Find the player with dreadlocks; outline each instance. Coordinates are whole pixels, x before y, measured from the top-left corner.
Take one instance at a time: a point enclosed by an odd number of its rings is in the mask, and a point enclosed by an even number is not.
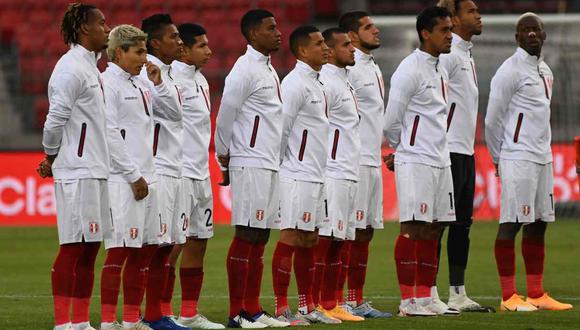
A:
[[[55,318],[55,330],[95,330],[89,323],[89,306],[94,280],[94,264],[102,240],[110,234],[109,200],[107,186],[109,171],[109,151],[107,146],[105,130],[105,109],[102,80],[96,65],[101,51],[107,47],[109,29],[102,12],[93,6],[80,3],[70,4],[62,20],[61,31],[64,40],[71,48],[56,64],[48,85],[49,110],[44,127],[42,142],[46,155],[37,170],[41,177],[54,176],[60,249],[53,266],[51,276]]]

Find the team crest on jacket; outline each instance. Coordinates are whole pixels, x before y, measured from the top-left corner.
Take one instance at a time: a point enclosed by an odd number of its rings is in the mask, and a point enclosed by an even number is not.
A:
[[[522,207],[522,211],[523,215],[528,216],[530,214],[531,208],[529,205],[523,205]]]
[[[99,223],[97,222],[89,222],[89,232],[94,234],[95,233],[99,232]]]
[[[339,231],[343,231],[344,229],[344,225],[343,220],[338,220],[338,229]]]
[[[138,228],[130,228],[129,234],[130,232],[130,236],[132,239],[136,239],[138,236]]]
[[[257,210],[256,213],[256,220],[261,221],[264,219],[264,210]]]
[[[362,210],[357,210],[356,213],[356,220],[358,221],[362,221],[364,218],[364,211]]]
[[[426,214],[428,209],[428,204],[423,202],[423,203],[420,204],[420,210],[421,214]]]
[[[309,212],[304,212],[303,215],[303,219],[302,217],[303,222],[308,223],[311,221],[311,213]]]

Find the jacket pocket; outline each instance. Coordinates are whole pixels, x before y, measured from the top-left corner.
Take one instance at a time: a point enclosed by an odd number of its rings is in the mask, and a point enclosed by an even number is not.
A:
[[[156,123],[158,124],[155,124],[154,132],[153,149],[153,154],[155,157],[157,153],[159,138],[160,128],[160,123]]]
[[[81,128],[81,132],[79,140],[78,148],[77,153],[78,157],[82,157],[83,155],[84,147],[86,136],[86,131],[87,125],[86,123],[82,123]]]
[[[260,119],[259,115],[256,115],[255,118],[252,133],[250,141],[250,147],[253,148],[254,148],[256,141],[258,131],[260,120]]]
[[[516,126],[514,134],[513,142],[516,143],[518,142],[520,130],[524,116],[523,112],[518,115],[518,120]]]
[[[304,160],[303,159],[304,154],[307,141],[308,132],[305,128],[305,130],[303,130],[302,139],[298,157],[299,162],[300,161]]]
[[[414,121],[411,134],[410,141],[410,146],[414,146],[417,132],[418,127],[420,119],[420,115],[416,115]]]
[[[448,133],[453,117],[456,106],[456,103],[452,103],[450,109],[447,120],[447,131]]]
[[[337,150],[339,139],[340,132],[337,128],[334,133],[333,145],[331,153],[331,157],[334,161],[336,158]]]

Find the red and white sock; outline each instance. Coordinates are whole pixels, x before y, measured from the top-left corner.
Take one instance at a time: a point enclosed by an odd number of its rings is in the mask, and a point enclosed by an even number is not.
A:
[[[249,270],[246,285],[246,291],[244,301],[244,309],[251,315],[255,315],[263,310],[259,301],[264,267],[263,258],[265,244],[254,244],[250,251],[248,268]]]
[[[89,323],[89,307],[94,285],[94,269],[95,263],[100,247],[100,242],[92,242],[90,243],[83,243],[84,248],[82,253],[79,258],[75,268],[75,279],[72,296],[72,323],[75,324]]]
[[[543,283],[544,260],[545,256],[544,240],[536,240],[528,238],[523,238],[522,243],[522,253],[525,265],[526,272],[528,297],[533,298],[539,298],[544,294]]]
[[[321,289],[322,282],[324,277],[324,272],[326,268],[326,256],[331,243],[331,239],[324,237],[319,237],[318,245],[314,248],[315,266],[315,272],[313,284],[312,289],[314,304],[317,305],[320,303]]]
[[[409,238],[399,235],[397,238],[395,245],[395,251],[394,251],[398,281],[401,293],[402,300],[413,298],[415,295],[414,291],[415,281],[415,276],[417,269],[417,258],[415,250],[415,242]]]
[[[104,323],[113,323],[116,319],[116,311],[120,289],[121,277],[123,266],[128,256],[129,252],[129,248],[109,248],[106,257],[102,270],[101,275],[101,321]]]
[[[294,247],[281,242],[278,242],[273,254],[272,265],[272,272],[273,286],[275,297],[276,317],[280,315],[288,308],[288,302],[287,295],[291,277],[292,267],[292,260],[294,252]]]
[[[163,315],[161,309],[161,298],[162,292],[167,282],[170,265],[168,261],[173,248],[172,245],[158,247],[158,248],[153,257],[149,266],[149,271],[146,288],[146,305],[144,319],[150,321],[157,321],[161,319]]]
[[[336,287],[341,266],[340,253],[342,249],[343,241],[332,241],[326,255],[326,267],[324,271],[324,277],[321,289],[321,304],[324,309],[331,310],[335,308],[337,304],[336,295]]]
[[[83,243],[74,243],[72,244],[65,244],[60,246],[58,254],[54,262],[51,272],[51,279],[54,307],[55,325],[58,326],[69,323],[71,319],[70,315],[71,299],[75,281],[75,277],[74,272],[79,258],[82,254],[84,249]]]
[[[197,305],[199,299],[203,281],[204,274],[202,266],[197,268],[180,268],[180,280],[182,288],[182,303],[180,316],[184,318],[192,318],[198,314]]]
[[[170,266],[168,270],[167,281],[165,286],[162,292],[161,299],[161,311],[164,316],[174,316],[174,315],[171,303],[174,290],[175,283],[176,279],[175,268],[176,267]]]
[[[340,258],[341,266],[339,271],[336,290],[335,294],[337,302],[337,304],[341,305],[345,304],[344,286],[345,286],[348,274],[349,274],[349,266],[350,262],[352,241],[343,241],[343,245],[340,254]]]
[[[515,244],[514,240],[504,240],[496,239],[494,251],[498,272],[500,276],[500,281],[502,293],[502,297],[504,301],[509,299],[512,295],[517,293],[515,282]]]
[[[128,255],[122,275],[123,293],[124,298],[123,305],[123,322],[134,323],[139,322],[141,315],[140,308],[144,297],[150,263],[153,256],[157,250],[158,245],[147,245],[140,248],[131,248]]]
[[[438,244],[438,240],[416,240],[415,244],[417,263],[415,285],[416,283],[416,298],[426,298],[431,297],[431,288],[436,276],[438,267],[438,254],[437,250]]]
[[[315,308],[314,299],[312,291],[315,273],[314,248],[297,247],[295,248],[294,267],[298,292],[298,309],[302,314],[306,314],[310,312]]]
[[[246,290],[246,284],[248,276],[249,255],[251,250],[252,245],[248,242],[238,238],[234,237],[230,246],[228,253],[226,265],[227,266],[228,284],[230,302],[229,311],[229,317],[235,317],[244,307],[243,303]]]
[[[363,290],[365,282],[369,252],[369,242],[355,242],[352,243],[350,255],[350,261],[348,279],[348,295],[347,300],[357,306],[361,304],[364,300],[363,295]]]

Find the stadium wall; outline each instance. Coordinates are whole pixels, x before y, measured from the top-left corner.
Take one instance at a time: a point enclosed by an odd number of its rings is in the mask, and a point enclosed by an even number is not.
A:
[[[35,172],[37,165],[44,156],[42,152],[0,152],[0,162],[2,166],[0,170],[0,226],[52,226],[56,224],[53,181],[49,179],[42,179]],[[476,150],[476,176],[475,211],[474,216],[476,220],[489,220],[496,219],[499,215],[499,196],[500,188],[499,179],[495,177],[495,170],[488,152],[484,145],[477,145]],[[575,160],[575,149],[573,144],[553,144],[555,187],[555,198],[556,202],[580,201],[580,195],[577,179]],[[231,203],[231,193],[229,187],[222,187],[217,184],[221,179],[221,173],[213,155],[210,155],[210,168],[214,198],[214,222],[220,224],[229,224]],[[393,173],[388,171],[383,165],[384,205],[384,217],[387,221],[396,219],[398,215],[397,200]],[[389,154],[391,150],[384,148],[382,154]]]

